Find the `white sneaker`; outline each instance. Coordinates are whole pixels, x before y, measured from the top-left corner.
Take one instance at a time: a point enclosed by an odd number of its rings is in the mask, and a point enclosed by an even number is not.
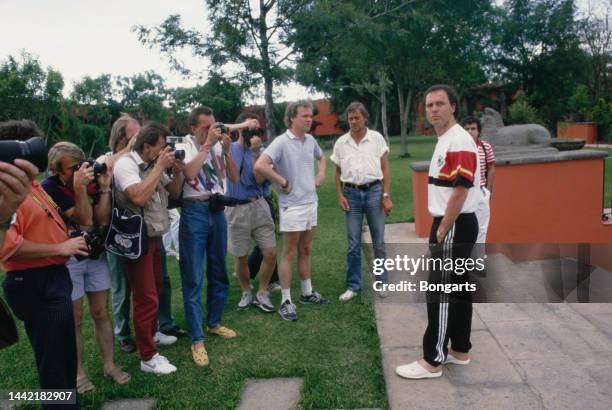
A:
[[[339,300],[342,302],[346,302],[358,295],[358,293],[353,291],[349,289],[347,289],[344,293],[339,296]]]
[[[174,372],[178,369],[174,365],[170,364],[166,357],[160,355],[157,353],[148,361],[141,361],[140,367],[143,372],[159,374],[169,374]]]
[[[249,292],[243,292],[237,308],[239,309],[237,310],[245,310],[249,308],[253,300],[253,295]]]
[[[158,345],[162,346],[171,345],[175,343],[178,340],[176,336],[167,335],[161,332],[157,331],[154,336],[154,342]]]

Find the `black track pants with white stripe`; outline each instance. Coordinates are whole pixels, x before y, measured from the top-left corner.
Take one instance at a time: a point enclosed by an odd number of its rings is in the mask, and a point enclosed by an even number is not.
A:
[[[433,366],[437,366],[444,362],[448,351],[448,343],[450,339],[452,350],[459,352],[468,352],[471,347],[470,338],[472,314],[471,291],[446,293],[442,292],[428,292],[427,300],[428,325],[423,338],[424,359]],[[432,258],[440,258],[444,261],[470,258],[471,253],[478,234],[478,222],[474,213],[466,213],[459,216],[441,244],[436,243],[436,233],[442,218],[434,218],[430,235],[430,248]],[[429,284],[459,284],[467,282],[469,278],[468,272],[459,275],[457,270],[447,270],[441,269],[431,269],[429,277]]]

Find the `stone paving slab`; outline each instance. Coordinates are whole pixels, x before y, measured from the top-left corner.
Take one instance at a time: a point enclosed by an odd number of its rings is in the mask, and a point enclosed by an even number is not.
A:
[[[503,351],[491,334],[487,331],[472,331],[471,340],[473,345],[472,354],[472,361],[469,366],[451,365],[445,366],[445,371],[448,376],[457,386],[466,387],[480,387],[485,389],[494,388],[499,385],[510,385],[523,383],[521,376],[512,363],[505,355]]]
[[[583,408],[587,409],[612,408],[612,304],[599,304],[491,303],[474,305],[472,337],[472,363],[468,366],[445,366],[442,378],[416,381],[402,379],[395,374],[395,367],[416,360],[422,356],[421,340],[426,324],[425,305],[394,302],[389,299],[374,298],[381,347],[384,373],[390,407],[394,409],[426,408],[531,409]],[[541,280],[544,270],[556,265],[548,260],[513,264],[515,270],[519,270],[526,287],[529,283],[529,275],[533,274]],[[414,230],[410,223],[392,227],[393,240],[399,243],[411,243]],[[506,257],[497,257],[499,263],[510,265]],[[536,300],[543,295],[532,293],[532,299]],[[407,232],[407,239],[397,238]],[[507,281],[516,278],[500,278]]]
[[[246,383],[241,395],[241,399],[237,409],[240,410],[292,410],[297,408],[301,398],[301,393],[304,382],[302,378],[273,378],[271,379],[247,379]]]
[[[537,359],[567,357],[561,349],[559,342],[549,337],[539,322],[531,321],[522,321],[518,322],[497,322],[488,324],[490,330],[503,349],[506,355],[511,359]]]
[[[578,408],[591,409],[609,409],[611,404],[609,395],[605,394],[606,386],[595,381],[591,378],[587,368],[579,366],[576,362],[563,358],[546,358],[548,359],[518,360],[517,364],[520,368],[526,381],[538,392],[543,401],[544,407],[552,409],[574,409]]]
[[[102,406],[102,410],[149,410],[154,408],[155,403],[155,399],[127,399],[123,400],[119,400],[115,401],[107,402]]]
[[[404,305],[388,304],[380,302],[375,305],[377,324],[381,347],[398,347],[421,346],[422,342],[422,333],[425,329],[427,324],[427,318],[424,304],[408,304]],[[422,329],[420,334],[413,329]]]
[[[532,318],[522,309],[520,304],[506,303],[488,303],[484,304],[474,304],[473,309],[485,323],[490,323],[508,321],[521,321],[532,320]]]
[[[543,409],[544,407],[539,397],[527,384],[521,383],[513,384],[490,384],[486,386],[462,386],[459,390],[458,408],[468,409],[497,410],[512,410],[519,409],[523,410],[538,409]]]
[[[11,410],[15,408],[15,405],[9,401],[7,400],[0,400],[0,410]]]

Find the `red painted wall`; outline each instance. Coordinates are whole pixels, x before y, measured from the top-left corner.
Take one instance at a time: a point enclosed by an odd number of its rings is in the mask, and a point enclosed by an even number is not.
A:
[[[488,234],[488,242],[493,243],[612,243],[612,224],[603,224],[601,219],[602,215],[604,162],[602,158],[581,160],[496,166],[496,178],[491,205],[491,218]],[[416,233],[420,237],[428,237],[432,219],[427,209],[427,171],[413,171],[413,195]]]
[[[563,123],[561,122],[557,124],[557,138],[577,138],[585,140],[587,144],[595,144],[597,141],[597,123]]]

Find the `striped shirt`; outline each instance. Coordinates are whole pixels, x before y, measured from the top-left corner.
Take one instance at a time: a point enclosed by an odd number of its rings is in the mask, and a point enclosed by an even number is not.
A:
[[[490,164],[495,164],[495,156],[493,150],[491,146],[488,142],[478,139],[478,144],[480,171],[480,186],[486,186],[487,180],[487,169]]]

